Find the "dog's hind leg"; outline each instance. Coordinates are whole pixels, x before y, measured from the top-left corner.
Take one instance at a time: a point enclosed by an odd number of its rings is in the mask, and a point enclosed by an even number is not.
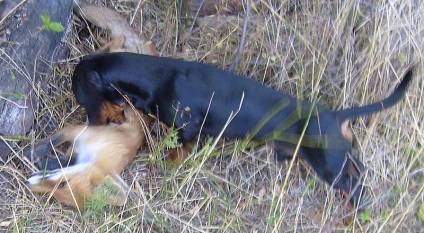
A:
[[[273,140],[273,141],[268,142],[268,144],[267,145],[271,147],[274,150],[277,160],[280,161],[291,159],[293,158],[295,151],[295,145],[291,144],[286,142]]]

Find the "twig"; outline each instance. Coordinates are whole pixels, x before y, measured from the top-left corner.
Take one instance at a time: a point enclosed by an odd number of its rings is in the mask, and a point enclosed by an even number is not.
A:
[[[18,8],[24,3],[26,2],[26,0],[22,0],[21,2],[17,4],[10,10],[8,11],[0,21],[0,25],[3,24],[3,23],[9,16],[10,15]]]
[[[19,108],[21,109],[25,109],[29,107],[23,105],[19,105],[19,104],[13,101],[8,99],[1,96],[0,95],[0,99],[5,101],[8,102],[9,102],[15,105]]]
[[[228,69],[228,71],[232,72],[240,60],[244,49],[246,36],[249,22],[250,16],[251,7],[250,6],[250,0],[246,0],[246,13],[243,26],[241,41],[236,55],[233,61]]]

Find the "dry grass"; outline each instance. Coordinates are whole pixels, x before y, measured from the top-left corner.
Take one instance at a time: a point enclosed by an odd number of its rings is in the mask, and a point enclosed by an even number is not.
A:
[[[156,214],[152,224],[160,231],[175,232],[331,232],[337,231],[382,232],[420,232],[424,227],[424,220],[418,217],[418,208],[424,201],[424,158],[423,154],[424,90],[422,62],[424,47],[424,4],[420,0],[354,1],[273,1],[257,0],[257,9],[252,11],[244,52],[235,72],[249,76],[275,88],[309,100],[318,94],[320,102],[333,109],[362,105],[382,99],[390,93],[409,64],[420,61],[415,72],[415,78],[404,101],[395,107],[372,116],[356,119],[351,125],[358,139],[358,157],[365,165],[366,209],[362,217],[355,215],[353,224],[345,225],[342,220],[348,213],[342,208],[340,195],[318,179],[305,161],[295,161],[293,169],[288,174],[289,162],[275,164],[272,153],[264,146],[249,150],[240,148],[238,140],[221,140],[215,145],[215,139],[205,140],[204,147],[197,150],[185,164],[178,166],[164,163],[162,159],[166,153],[165,142],[167,133],[161,125],[155,124],[152,128],[157,150],[152,154],[145,148],[121,175],[132,188],[132,197],[123,208],[106,208],[96,213],[78,213],[55,202],[31,193],[23,183],[33,168],[27,164],[9,162],[0,169],[11,176],[9,181],[1,185],[0,200],[0,228],[12,232],[138,232],[151,230],[144,211],[147,207]],[[165,0],[157,1],[148,0],[139,5],[136,1],[107,1],[107,5],[127,17],[131,25],[156,44],[161,55],[205,62],[224,68],[228,67],[235,55],[242,29],[243,18],[234,16],[200,19],[195,23],[191,20],[176,20],[178,5]],[[38,92],[43,104],[35,110],[38,116],[33,130],[11,156],[20,160],[22,148],[68,123],[83,123],[84,111],[78,107],[70,90],[70,78],[73,68],[81,56],[92,52],[107,32],[93,28],[91,36],[80,33],[81,25],[75,21],[68,43],[71,53],[69,59],[57,65],[46,92]],[[299,8],[288,7],[295,2],[302,2]],[[289,183],[282,187],[286,175]]]

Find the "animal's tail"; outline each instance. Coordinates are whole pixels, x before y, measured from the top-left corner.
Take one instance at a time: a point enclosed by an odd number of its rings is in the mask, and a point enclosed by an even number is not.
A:
[[[398,87],[394,90],[392,94],[385,99],[376,103],[360,107],[357,107],[341,110],[337,112],[338,118],[341,123],[347,119],[356,117],[362,115],[368,114],[386,109],[391,107],[401,100],[405,94],[408,86],[412,79],[413,74],[413,70],[411,67],[407,72]]]

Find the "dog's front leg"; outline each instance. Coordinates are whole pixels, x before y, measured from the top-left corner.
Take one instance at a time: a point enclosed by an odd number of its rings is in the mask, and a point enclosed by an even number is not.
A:
[[[175,148],[171,150],[170,154],[166,156],[165,160],[168,162],[178,163],[179,164],[183,163],[190,153],[193,144],[191,143],[186,143],[181,147]]]

